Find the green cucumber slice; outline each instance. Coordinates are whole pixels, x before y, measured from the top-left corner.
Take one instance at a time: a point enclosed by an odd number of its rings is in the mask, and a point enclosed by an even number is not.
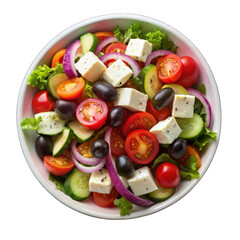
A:
[[[94,51],[96,48],[99,42],[99,41],[96,35],[95,35],[91,33],[87,33],[83,35],[80,37],[82,48],[82,52],[84,56],[87,52],[90,52],[88,51],[94,52]]]
[[[90,194],[89,187],[89,181],[91,174],[82,172],[76,168],[74,168],[72,172],[69,174],[64,183],[64,187],[66,191],[67,195],[68,195],[75,200],[83,200],[87,198]]]
[[[48,82],[48,90],[54,98],[59,99],[60,99],[60,98],[57,93],[56,90],[59,84],[64,81],[68,79],[67,75],[64,73],[55,73],[50,76],[49,75]]]
[[[63,131],[60,135],[52,137],[53,143],[53,155],[54,157],[59,155],[68,147],[71,142],[71,141],[73,134],[72,130],[70,128],[66,127],[65,127]]]
[[[175,94],[178,94],[189,95],[187,90],[182,86],[178,84],[174,83],[172,84],[166,84],[161,88],[163,89],[167,87],[172,88],[174,90]]]
[[[157,184],[158,188],[158,189],[148,194],[147,195],[148,198],[154,202],[160,202],[164,201],[169,198],[174,194],[175,190],[175,188],[164,188]]]
[[[196,139],[201,136],[204,132],[204,122],[201,116],[195,113],[194,112],[193,118],[176,118],[176,120],[179,126],[182,130],[181,135],[180,133],[179,137],[182,138],[189,140],[193,140]]]
[[[152,99],[160,90],[162,86],[162,82],[158,79],[157,74],[157,69],[155,65],[150,64],[142,69],[139,75],[139,77],[142,81],[144,84],[144,89],[149,98]]]
[[[83,127],[82,124],[80,124],[78,120],[75,120],[70,122],[69,121],[68,126],[71,130],[72,129],[74,135],[77,139],[79,143],[82,143],[89,140],[93,135],[95,131],[94,130],[90,130]]]

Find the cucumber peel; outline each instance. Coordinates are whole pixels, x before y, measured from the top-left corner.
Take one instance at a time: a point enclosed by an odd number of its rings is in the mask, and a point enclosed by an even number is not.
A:
[[[87,52],[90,52],[88,51],[94,52],[94,51],[96,48],[99,42],[99,41],[96,35],[95,35],[91,33],[87,33],[83,35],[80,37],[82,48],[82,52],[84,56]]]

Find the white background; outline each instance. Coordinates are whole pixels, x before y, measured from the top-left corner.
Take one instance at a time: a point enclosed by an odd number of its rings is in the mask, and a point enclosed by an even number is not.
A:
[[[239,230],[240,199],[239,194],[240,184],[239,113],[239,102],[240,40],[239,27],[240,17],[237,1],[189,1],[185,0],[155,1],[123,0],[119,1],[67,0],[48,0],[30,1],[22,0],[20,1],[1,1],[0,30],[0,67],[1,71],[0,80],[1,128],[0,135],[1,156],[0,173],[0,216],[1,220],[0,229],[0,239],[78,239],[82,238],[121,239],[205,239],[218,238],[239,239],[240,235]],[[15,114],[18,92],[24,76],[32,61],[44,46],[59,33],[68,27],[86,18],[109,13],[135,13],[153,17],[167,23],[180,31],[194,43],[206,58],[215,76],[221,96],[223,120],[221,139],[217,152],[211,165],[204,177],[190,193],[177,203],[162,211],[152,215],[133,220],[119,221],[102,220],[80,214],[60,203],[45,190],[34,177],[25,160],[21,150],[17,135]]]

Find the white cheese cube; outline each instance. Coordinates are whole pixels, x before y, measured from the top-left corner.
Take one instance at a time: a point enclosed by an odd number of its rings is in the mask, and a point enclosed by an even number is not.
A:
[[[132,57],[134,59],[139,61],[146,62],[146,60],[148,56],[152,51],[152,44],[147,41],[148,40],[138,39],[130,39],[130,40],[127,46],[125,54]]]
[[[96,192],[101,193],[108,194],[111,192],[113,185],[113,184],[110,178],[108,171],[106,169],[102,169],[100,170],[92,173],[89,182],[89,190],[92,192]]]
[[[126,83],[133,73],[131,69],[127,66],[126,65],[122,60],[118,59],[118,60],[111,64],[106,70],[103,74],[103,78],[108,82],[115,87],[120,87],[124,84]]]
[[[122,176],[119,175],[119,177],[125,187],[128,188],[129,186],[128,182],[126,177]]]
[[[138,196],[146,194],[156,190],[158,188],[155,182],[151,172],[149,168],[146,166],[142,168],[136,170],[133,175],[129,178],[128,177],[128,182],[131,188],[131,189],[136,196]]]
[[[162,121],[159,121],[154,127],[150,129],[150,132],[154,134],[157,138],[159,143],[162,144],[170,144],[179,136],[182,131],[174,117],[168,117],[168,118]]]
[[[99,78],[103,73],[106,69],[106,67],[93,52],[87,52],[75,65],[75,66],[78,71],[82,76],[82,77],[91,82],[93,82],[99,79]]]
[[[174,97],[172,111],[172,115],[173,117],[186,118],[192,118],[194,113],[194,108],[195,96],[190,95],[186,95],[176,94]]]
[[[146,111],[146,109],[148,97],[147,95],[136,90],[132,88],[119,88],[118,90],[117,88],[118,95],[117,99],[114,101],[114,105],[117,106],[121,106],[126,108],[132,111]]]

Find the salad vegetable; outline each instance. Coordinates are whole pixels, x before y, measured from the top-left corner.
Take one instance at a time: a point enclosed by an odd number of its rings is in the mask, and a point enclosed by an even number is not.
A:
[[[33,117],[27,117],[20,123],[22,128],[36,131],[38,135],[35,141],[36,152],[49,173],[49,180],[56,184],[56,188],[76,201],[81,201],[91,196],[96,205],[100,207],[119,207],[121,216],[129,215],[134,205],[145,207],[164,201],[174,195],[175,189],[183,181],[188,181],[201,177],[198,171],[201,166],[201,152],[212,140],[216,139],[217,134],[211,130],[213,120],[211,106],[205,95],[207,90],[204,84],[198,84],[199,72],[197,62],[190,56],[180,57],[177,53],[178,48],[165,32],[160,29],[155,29],[151,32],[145,32],[139,23],[134,23],[125,30],[117,26],[110,32],[85,33],[53,56],[51,68],[45,64],[36,68],[27,78],[27,85],[38,88],[39,92],[33,97],[32,104]]]

